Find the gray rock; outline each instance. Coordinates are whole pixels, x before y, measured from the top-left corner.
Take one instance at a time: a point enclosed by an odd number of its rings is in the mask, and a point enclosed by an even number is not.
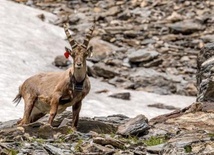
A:
[[[118,19],[123,20],[128,20],[131,16],[131,14],[129,10],[127,10],[123,11],[123,12],[118,14]]]
[[[54,60],[54,65],[58,67],[66,67],[70,65],[71,63],[71,61],[70,60],[65,58],[64,56],[60,55],[61,56],[56,56]]]
[[[90,131],[93,131],[99,133],[103,133],[103,134],[107,133],[111,133],[116,131],[116,127],[114,125],[106,123],[99,121],[90,120],[89,118],[89,120],[85,119],[80,119],[78,129],[78,131],[81,131],[82,133],[86,133]]]
[[[142,49],[135,51],[128,55],[129,61],[129,62],[133,63],[137,63],[150,61],[158,57],[159,53],[155,51],[150,51]]]
[[[90,58],[88,59],[95,62],[99,62],[104,59],[108,57],[114,53],[112,52],[119,50],[119,47],[115,46],[115,45],[110,43],[103,40],[98,37],[94,37],[96,38],[92,38],[91,42],[90,40],[90,45],[94,46],[93,47],[93,54],[91,55],[94,55]]]
[[[196,74],[197,82],[197,86],[198,90],[197,101],[214,101],[214,97],[213,95],[214,89],[213,91],[214,80],[214,76],[213,72],[214,66],[214,56],[213,58],[214,50],[214,44],[212,43],[208,43],[210,44],[206,44],[205,46],[200,52],[198,56],[197,63],[197,76]]]
[[[213,154],[214,152],[214,143],[210,141],[210,137],[209,136],[205,136],[203,133],[197,132],[199,133],[190,133],[180,134],[177,136],[169,140],[167,144],[163,147],[163,150],[161,154],[165,155],[172,154],[184,154],[188,153],[193,154],[207,154],[205,153]],[[210,147],[207,147],[208,146]]]
[[[129,78],[133,85],[130,85],[129,89],[132,89],[143,90],[160,94],[167,94],[178,93],[179,89],[180,88],[176,85],[180,82],[185,83],[185,82],[182,77],[183,76],[175,76],[171,74],[161,73],[163,72],[158,72],[153,69],[140,67],[140,68],[137,69],[132,71]]]
[[[118,150],[120,151],[118,151],[112,155],[135,155],[133,151],[125,150],[127,151]]]
[[[135,38],[141,35],[142,35],[142,33],[137,31],[131,30],[127,31],[124,32],[124,37],[127,38]]]
[[[36,150],[32,150],[31,154],[34,155],[49,155],[49,154],[46,150],[42,149],[41,150],[37,149]]]
[[[176,33],[189,34],[196,32],[201,31],[205,29],[206,28],[199,23],[196,23],[190,20],[188,21],[176,22],[176,23],[169,25],[169,27],[172,31],[172,32]]]
[[[142,146],[140,146],[135,147],[134,151],[133,149],[134,155],[148,155],[148,153],[146,147],[141,145]]]
[[[205,35],[200,38],[206,43],[213,43],[214,41],[214,35]]]
[[[105,117],[94,117],[94,120],[97,121],[104,122],[108,124],[113,124],[111,125],[117,126],[123,124],[129,120],[129,117],[126,116],[121,114],[116,114],[118,115],[112,115]]]
[[[110,7],[105,13],[105,16],[113,16],[118,14],[121,10],[118,6],[112,6],[114,7]]]
[[[169,105],[165,105],[161,103],[155,103],[157,104],[152,104],[148,105],[148,107],[152,107],[160,109],[164,109],[173,110],[177,110],[181,108],[177,108],[173,106]]]
[[[142,40],[140,44],[142,45],[153,44],[157,42],[153,39],[146,39]]]
[[[110,95],[108,96],[111,97],[125,100],[130,100],[130,98],[131,94],[128,92],[121,92],[123,93],[118,93]]]
[[[103,63],[97,63],[99,64],[95,64],[93,67],[94,70],[96,75],[101,77],[108,78],[112,78],[119,75],[119,72],[114,69],[113,67],[107,66]]]
[[[89,152],[95,154],[113,154],[115,151],[115,149],[108,148],[98,144],[94,143],[93,142],[90,146],[89,144],[89,147],[88,147],[82,151],[85,152]]]
[[[112,146],[120,149],[124,149],[125,148],[124,143],[123,143],[120,141],[113,138],[107,137],[108,138],[96,137],[94,139],[93,137],[93,142],[97,144],[104,145],[104,146],[107,145],[112,145]]]
[[[19,120],[9,120],[11,121],[7,121],[5,122],[0,124],[0,130],[4,129],[9,128],[15,127],[17,125],[17,121]]]
[[[124,135],[124,136],[135,135],[145,134],[148,129],[149,129],[148,120],[144,115],[139,115],[134,118],[129,120],[129,121],[124,124],[123,124],[118,127],[117,134]]]
[[[46,150],[52,154],[57,155],[64,155],[64,154],[63,150],[52,145],[48,144],[44,144],[43,146]]]
[[[165,144],[160,144],[158,145],[150,146],[146,147],[147,151],[148,152],[154,154],[160,154],[162,151]]]

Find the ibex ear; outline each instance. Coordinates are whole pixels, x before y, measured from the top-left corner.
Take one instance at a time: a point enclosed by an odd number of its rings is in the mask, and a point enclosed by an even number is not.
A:
[[[87,49],[87,53],[88,57],[92,57],[93,55],[93,47],[91,46]]]
[[[65,47],[65,51],[66,51],[64,55],[65,55],[66,59],[67,58],[69,57],[70,56],[68,55],[73,56],[73,54],[72,50],[68,49],[70,48]]]

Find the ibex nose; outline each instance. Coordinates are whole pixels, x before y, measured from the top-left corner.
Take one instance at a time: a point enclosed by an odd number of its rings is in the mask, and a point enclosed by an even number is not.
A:
[[[77,62],[77,66],[80,67],[83,65],[79,62],[78,64]]]

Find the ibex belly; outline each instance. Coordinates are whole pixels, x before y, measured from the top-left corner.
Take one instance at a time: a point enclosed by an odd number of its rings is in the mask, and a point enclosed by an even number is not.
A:
[[[46,102],[47,100],[45,102],[44,98],[42,99],[38,99],[38,100],[35,104],[31,113],[31,118],[38,117],[36,116],[41,116],[42,118],[42,115],[48,114],[50,111],[51,106],[50,103]],[[71,106],[75,104],[75,103],[80,101],[82,98],[82,93],[78,94],[75,98],[71,99],[63,99],[59,101],[59,103],[57,113],[61,113],[66,110],[66,108]]]

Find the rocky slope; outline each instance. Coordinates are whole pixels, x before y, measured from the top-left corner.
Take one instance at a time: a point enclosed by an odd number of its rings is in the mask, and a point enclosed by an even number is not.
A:
[[[0,30],[1,28],[0,35],[5,37],[0,37],[0,79],[0,121],[5,121],[22,117],[24,108],[23,99],[18,106],[15,106],[12,101],[18,92],[18,88],[26,79],[35,74],[38,73],[50,71],[64,71],[53,65],[54,58],[59,54],[62,59],[64,51],[64,46],[69,46],[68,42],[65,39],[65,34],[62,28],[49,23],[50,22],[56,20],[57,16],[47,12],[6,0],[2,0],[0,7]],[[162,95],[141,91],[129,90],[113,86],[98,78],[90,77],[92,87],[90,93],[83,102],[83,106],[81,112],[81,116],[93,117],[96,116],[106,116],[114,114],[123,114],[130,117],[134,117],[139,114],[143,114],[149,119],[162,114],[170,112],[174,109],[183,108],[195,101],[195,97],[190,97],[178,95]],[[38,15],[44,14],[46,18],[42,22],[38,16]],[[123,93],[129,100],[118,99]],[[91,63],[88,60],[87,64],[90,66]]]
[[[192,1],[172,0],[163,1],[157,0],[122,0],[116,1],[112,0],[108,1],[88,0],[60,0],[56,1],[52,0],[12,0],[33,7],[48,11],[58,16],[58,18],[53,24],[60,26],[69,21],[70,25],[70,30],[74,31],[74,36],[78,38],[78,34],[83,33],[95,22],[96,27],[95,36],[99,37],[92,42],[95,48],[91,66],[92,75],[104,78],[109,83],[122,88],[138,90],[143,90],[160,94],[178,94],[195,96],[197,92],[195,86],[196,60],[197,54],[204,43],[213,42],[214,4],[212,0],[207,0],[203,1],[199,0]],[[45,20],[45,15],[40,15],[41,20]]]
[[[94,12],[96,24],[98,28],[96,33],[101,38],[95,38],[93,45],[99,49],[100,43],[108,51],[101,54],[99,50],[95,51],[95,57],[91,60],[91,75],[96,76],[103,77],[108,83],[112,83],[117,86],[131,89],[144,90],[164,94],[179,93],[189,95],[195,95],[197,92],[197,102],[183,109],[175,111],[171,113],[159,116],[149,120],[142,114],[132,118],[119,114],[106,117],[81,118],[78,131],[72,131],[70,127],[72,119],[70,111],[66,111],[55,118],[54,127],[47,125],[47,116],[36,122],[22,127],[16,127],[16,120],[0,123],[0,154],[17,154],[21,155],[28,154],[54,154],[58,155],[75,154],[92,154],[96,155],[106,154],[121,155],[119,154],[135,155],[154,154],[172,155],[176,154],[203,155],[214,154],[214,127],[213,120],[214,116],[213,97],[213,50],[214,44],[209,44],[203,45],[203,42],[212,42],[213,22],[213,1],[207,1],[125,1],[80,1],[60,1],[46,0],[42,1],[28,0],[27,5],[47,10],[59,15],[58,23],[54,22],[58,26],[67,21],[67,14],[69,14],[70,22],[77,26],[70,29],[76,32],[82,32],[93,22]],[[198,93],[192,85],[196,71],[196,63],[197,65],[197,83]],[[43,13],[38,17],[43,20],[48,19]],[[205,46],[199,53],[197,61],[196,59],[200,46]],[[132,87],[124,87],[128,84],[133,85],[133,83],[139,85]],[[88,9],[93,9],[92,14],[88,13]],[[21,2],[26,3],[26,0],[15,0]],[[109,72],[114,76],[106,77]],[[158,104],[159,108],[164,105]],[[8,48],[10,52],[13,49]],[[129,98],[128,94],[125,98]]]
[[[48,118],[47,116],[34,123],[20,127],[16,126],[16,120],[0,123],[0,154],[16,154],[20,155],[29,154],[59,155],[74,154],[88,154],[99,155],[103,154],[114,155],[159,155],[157,154],[165,155],[184,154],[193,155],[197,154],[204,155],[209,155],[214,154],[214,113],[213,98],[212,94],[213,90],[212,86],[213,84],[212,78],[213,74],[212,70],[213,64],[213,55],[212,55],[214,44],[209,44],[199,53],[198,60],[198,72],[197,76],[198,80],[198,85],[199,91],[198,95],[200,102],[197,102],[183,109],[148,120],[144,115],[139,115],[134,118],[130,118],[123,115],[114,115],[106,117],[82,118],[80,120],[78,131],[71,130],[71,112],[66,111],[56,117],[53,127],[46,124]],[[203,74],[205,65],[207,69],[205,75],[209,75],[208,80]]]
[[[163,155],[186,154],[191,155],[195,154],[206,155],[210,155],[214,153],[214,122],[213,124],[214,112],[213,103],[204,103],[198,102],[182,110],[176,111],[172,113],[160,116],[149,121],[145,116],[139,115],[134,118],[129,118],[123,115],[114,115],[106,117],[85,118],[81,118],[79,124],[78,131],[71,130],[71,113],[67,111],[56,117],[53,128],[47,125],[47,117],[46,117],[39,121],[22,127],[16,127],[16,120],[2,123],[0,125],[0,153],[4,155],[11,154],[16,154],[21,155],[28,154],[35,155],[39,154],[46,155],[65,155],[78,154],[99,155],[103,154],[114,155],[156,155],[160,154]]]

